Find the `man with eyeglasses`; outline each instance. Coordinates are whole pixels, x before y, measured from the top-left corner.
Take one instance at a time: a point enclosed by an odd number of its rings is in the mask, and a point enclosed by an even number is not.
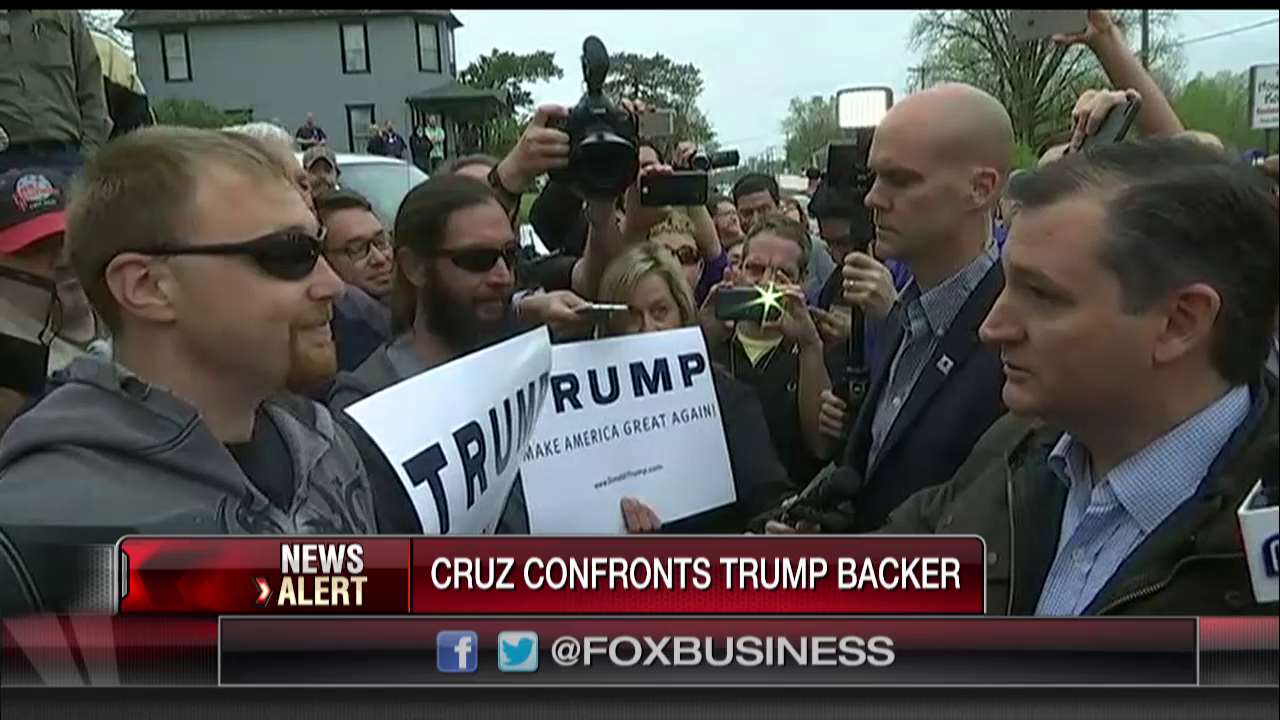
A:
[[[739,179],[732,188],[732,195],[743,230],[749,233],[757,222],[766,217],[780,213],[781,193],[775,177],[761,173],[748,173]],[[815,299],[836,267],[823,239],[810,236],[809,244],[812,250],[807,256],[806,279],[803,284],[806,298]]]
[[[801,288],[807,276],[808,256],[812,251],[807,230],[793,220],[779,214],[757,218],[743,243],[743,258],[732,284],[740,288],[753,287],[772,298],[764,314],[764,323],[743,320],[732,324],[716,318],[717,296],[731,285],[726,282],[714,287],[703,306],[701,323],[708,340],[708,349],[712,360],[755,389],[762,405],[775,448],[793,483],[803,486],[822,465],[822,460],[830,451],[830,441],[819,433],[818,418],[823,392],[831,390],[830,370],[825,363],[822,339],[806,306]]]
[[[339,374],[329,400],[336,413],[359,400],[399,382],[514,335],[539,323],[547,323],[555,334],[580,329],[584,319],[575,312],[586,302],[567,290],[514,296],[519,246],[503,205],[488,184],[463,174],[438,175],[412,189],[400,206],[395,227],[397,285],[392,299],[393,339],[379,348],[353,372]],[[373,473],[375,503],[380,531],[397,533],[421,533],[421,525],[398,478],[362,430],[349,424]],[[518,533],[529,531],[522,490],[517,482],[497,532]]]
[[[345,291],[335,300],[332,325],[339,370],[347,371],[354,370],[380,345],[390,338],[390,311],[387,303],[392,289],[393,253],[390,237],[367,200],[357,193],[348,190],[329,192],[315,198],[317,216],[325,229],[325,259],[346,284]]]
[[[324,255],[331,267],[345,283],[358,288],[372,297],[385,302],[391,294],[393,274],[393,252],[391,240],[366,198],[352,191],[334,191],[316,197],[316,213],[325,229]]]
[[[718,194],[707,203],[707,208],[711,215],[722,247],[726,250],[743,241],[744,234],[738,211],[731,198]]]
[[[114,362],[81,357],[51,379],[51,388],[36,406],[16,419],[0,442],[0,526],[22,551],[36,547],[43,557],[55,550],[114,543],[123,534],[354,534],[375,532],[370,483],[353,442],[325,407],[294,394],[328,380],[336,368],[329,319],[342,283],[322,258],[322,228],[292,184],[287,169],[257,140],[206,130],[156,125],[112,141],[87,163],[73,196],[65,234],[71,262],[91,302],[114,334]],[[55,608],[73,579],[53,563],[34,563],[33,578]]]

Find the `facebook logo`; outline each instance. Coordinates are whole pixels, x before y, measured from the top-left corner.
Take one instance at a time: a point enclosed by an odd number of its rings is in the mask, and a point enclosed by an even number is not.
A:
[[[539,661],[538,636],[534,631],[504,631],[498,635],[498,669],[503,672],[537,672]]]
[[[1280,573],[1280,534],[1275,534],[1270,537],[1263,543],[1262,552],[1265,573],[1267,577],[1277,577]]]
[[[478,641],[476,633],[469,631],[442,631],[437,634],[437,667],[440,672],[451,673],[472,673],[477,671]]]

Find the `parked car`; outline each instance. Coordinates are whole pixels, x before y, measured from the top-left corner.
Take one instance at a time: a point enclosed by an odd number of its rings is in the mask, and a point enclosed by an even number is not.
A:
[[[336,153],[337,160],[341,174],[337,181],[340,187],[358,192],[370,201],[376,214],[387,229],[393,228],[397,212],[403,199],[412,188],[428,179],[428,175],[410,163],[394,158],[362,154]],[[296,153],[300,163],[303,153]]]

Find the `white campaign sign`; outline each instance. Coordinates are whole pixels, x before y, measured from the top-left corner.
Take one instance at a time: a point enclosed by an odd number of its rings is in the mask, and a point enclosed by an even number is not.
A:
[[[620,509],[620,498],[631,495],[649,504],[664,524],[734,502],[736,497],[722,423],[703,336],[697,327],[553,346],[550,392],[520,467],[532,533],[623,533],[625,528]]]
[[[408,492],[426,534],[468,534],[493,533],[517,476],[521,459],[547,393],[551,362],[550,338],[545,327],[541,327],[400,382],[349,407],[346,412],[359,423],[390,462]]]
[[[1280,125],[1280,64],[1255,65],[1250,69],[1251,91],[1251,100],[1250,104],[1251,114],[1251,129],[1277,129]]]

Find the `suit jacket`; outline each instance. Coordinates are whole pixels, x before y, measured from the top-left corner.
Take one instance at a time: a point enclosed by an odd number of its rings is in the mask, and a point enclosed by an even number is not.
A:
[[[872,384],[856,418],[836,480],[843,486],[853,489],[854,532],[864,532],[881,527],[890,512],[918,490],[948,481],[989,426],[1006,411],[1000,395],[1004,380],[998,349],[979,343],[977,331],[1004,285],[1002,266],[997,262],[991,267],[960,310],[925,365],[886,438],[873,467],[867,467],[872,421],[877,404],[888,383],[891,364],[904,335],[903,313],[891,313],[884,326],[882,351],[873,356],[871,370]]]

